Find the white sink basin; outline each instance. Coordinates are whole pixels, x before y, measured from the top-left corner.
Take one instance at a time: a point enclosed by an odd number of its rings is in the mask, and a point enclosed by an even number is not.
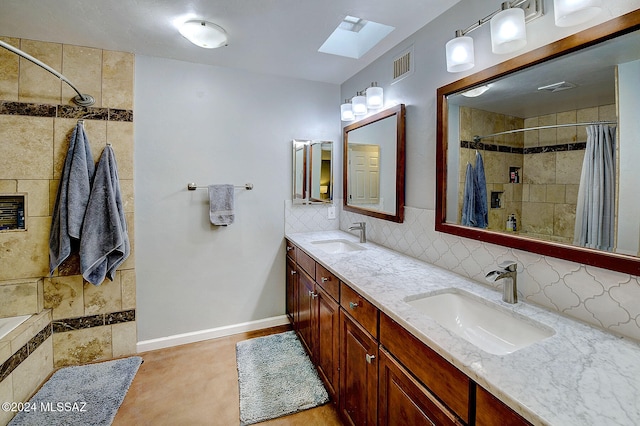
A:
[[[310,243],[319,245],[319,249],[320,248],[328,253],[334,254],[339,253],[346,253],[356,251],[365,250],[367,249],[357,244],[347,240],[341,239],[335,239],[333,240],[323,240],[313,241]]]
[[[456,290],[422,297],[407,297],[405,301],[433,319],[443,327],[463,338],[486,352],[497,355],[506,355],[540,341],[555,334],[553,329],[521,316],[506,312],[499,306],[468,293]]]

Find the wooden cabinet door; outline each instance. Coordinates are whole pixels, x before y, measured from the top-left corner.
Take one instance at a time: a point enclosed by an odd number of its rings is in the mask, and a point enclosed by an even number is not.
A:
[[[483,388],[477,385],[476,388],[476,419],[475,424],[479,426],[531,426],[529,422]]]
[[[379,365],[379,401],[378,405],[379,421],[378,426],[402,426],[406,425],[417,426],[443,426],[464,425],[461,421],[442,404],[423,386],[416,380],[387,352],[381,347]]]
[[[298,287],[297,278],[298,274],[295,262],[291,258],[287,256],[286,267],[286,313],[290,321],[293,325],[295,330],[297,318],[296,319],[298,296],[297,298]]]
[[[359,426],[366,426],[376,425],[377,421],[378,350],[378,343],[373,337],[350,318],[344,311],[340,309],[340,395],[339,406],[341,415],[349,424]]]
[[[316,360],[318,369],[334,404],[338,404],[339,398],[339,333],[340,329],[339,316],[339,306],[337,302],[318,286],[316,286],[317,298],[316,297],[318,333],[315,347],[316,351]]]
[[[315,284],[312,278],[305,272],[298,267],[298,302],[297,329],[299,337],[314,363],[314,325],[313,306],[315,303],[313,296],[315,293]]]

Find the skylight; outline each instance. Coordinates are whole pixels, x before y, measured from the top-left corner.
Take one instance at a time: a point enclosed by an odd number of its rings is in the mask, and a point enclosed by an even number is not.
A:
[[[318,50],[320,52],[357,59],[361,57],[365,54],[385,37],[396,28],[389,26],[351,16],[346,16],[343,20]]]

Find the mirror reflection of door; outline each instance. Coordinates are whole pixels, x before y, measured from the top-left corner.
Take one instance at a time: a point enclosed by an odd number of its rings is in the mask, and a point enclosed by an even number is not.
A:
[[[349,203],[362,206],[366,205],[372,207],[380,205],[380,146],[367,144],[349,144],[349,162],[350,172]]]

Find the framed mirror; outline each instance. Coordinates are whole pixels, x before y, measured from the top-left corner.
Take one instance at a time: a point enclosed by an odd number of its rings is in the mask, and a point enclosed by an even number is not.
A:
[[[640,9],[502,63],[437,89],[437,153],[436,230],[447,233],[636,275],[640,273],[640,204],[636,189],[640,179],[637,163],[640,158],[640,127],[637,117],[640,105]],[[604,159],[599,158],[598,152],[604,152]]]
[[[292,196],[293,204],[333,203],[333,186],[332,161],[333,143],[329,141],[303,140],[292,140],[293,175],[292,182]]]
[[[344,210],[378,218],[401,223],[404,218],[405,148],[405,106],[401,104],[346,126],[343,130],[344,159],[343,166],[343,182]]]

